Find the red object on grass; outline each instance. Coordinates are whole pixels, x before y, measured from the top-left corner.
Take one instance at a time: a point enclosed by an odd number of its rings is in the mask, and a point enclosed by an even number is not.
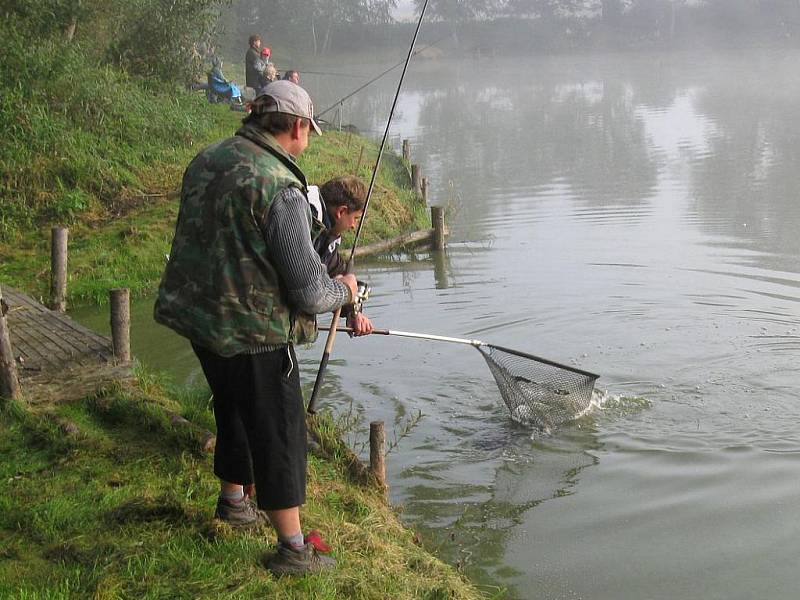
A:
[[[318,552],[325,553],[330,553],[332,549],[323,539],[319,531],[317,530],[313,530],[304,535],[304,543],[312,543]]]

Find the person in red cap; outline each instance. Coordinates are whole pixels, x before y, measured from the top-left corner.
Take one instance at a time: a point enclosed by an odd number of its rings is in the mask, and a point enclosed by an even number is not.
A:
[[[259,72],[258,79],[259,84],[255,89],[258,95],[263,87],[277,79],[277,71],[272,63],[270,64],[271,50],[268,46],[261,49],[260,58],[256,66],[256,70]]]

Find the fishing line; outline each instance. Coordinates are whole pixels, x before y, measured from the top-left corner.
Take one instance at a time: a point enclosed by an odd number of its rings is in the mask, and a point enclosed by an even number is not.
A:
[[[346,273],[351,273],[355,253],[366,218],[388,136],[389,131],[404,79],[411,59],[414,54],[414,49],[427,7],[429,0],[425,0],[408,52],[398,84],[379,149],[369,185],[362,215],[357,228],[346,265]],[[336,325],[341,314],[341,306],[334,313],[323,353],[307,410],[308,414],[315,414],[315,406],[321,387],[327,365],[332,351],[336,333]]]
[[[359,92],[380,79],[393,70],[402,65],[408,63],[405,61],[400,61],[365,83],[355,90],[342,98],[332,105],[321,112],[317,113],[316,117],[320,117],[341,105],[344,102]],[[411,56],[414,56],[440,43],[446,39],[452,37],[452,34],[448,34],[434,42],[414,52]]]

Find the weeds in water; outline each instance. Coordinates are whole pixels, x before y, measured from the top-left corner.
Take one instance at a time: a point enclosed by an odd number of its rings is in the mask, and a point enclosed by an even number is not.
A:
[[[401,423],[399,429],[396,425],[393,431],[393,436],[391,441],[387,443],[386,454],[390,453],[397,448],[400,442],[411,433],[416,426],[420,423],[424,415],[420,409],[415,413],[409,416],[405,421]]]

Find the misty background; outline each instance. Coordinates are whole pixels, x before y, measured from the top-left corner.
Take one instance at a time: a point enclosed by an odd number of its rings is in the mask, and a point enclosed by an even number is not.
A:
[[[446,52],[494,56],[539,51],[586,51],[596,49],[635,50],[646,48],[692,48],[794,45],[800,35],[800,3],[795,0],[477,0],[469,2],[458,0],[430,0],[422,35],[429,41],[450,33],[451,38],[441,46]],[[250,33],[257,32],[264,36],[267,44],[282,46],[293,54],[327,55],[364,49],[373,50],[405,44],[423,5],[423,0],[370,0],[286,2],[279,0],[238,0],[222,8],[216,32],[226,49],[238,48]]]

